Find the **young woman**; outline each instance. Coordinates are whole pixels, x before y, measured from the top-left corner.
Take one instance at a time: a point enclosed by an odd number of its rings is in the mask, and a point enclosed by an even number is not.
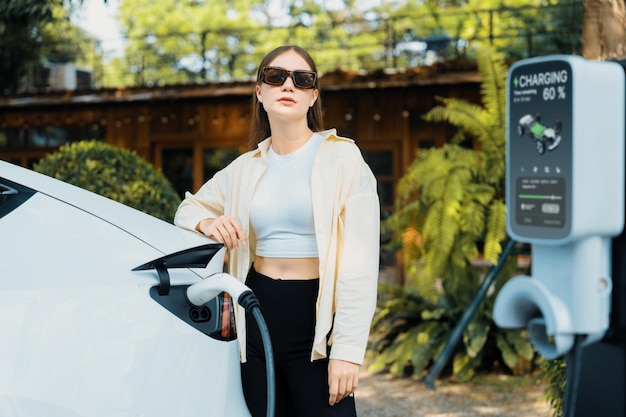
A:
[[[323,131],[318,75],[314,61],[307,52],[299,47],[290,45],[274,49],[260,62],[253,100],[253,120],[249,152],[242,155],[204,184],[196,194],[187,193],[175,216],[175,224],[204,234],[226,245],[229,251],[229,273],[245,282],[257,296],[272,340],[276,374],[276,417],[355,417],[356,413],[353,394],[358,384],[359,368],[363,361],[376,300],[379,251],[379,203],[375,179],[353,140],[338,136],[334,129]],[[242,364],[242,381],[245,398],[253,417],[266,416],[266,375],[262,340],[255,320],[239,310],[236,319]]]

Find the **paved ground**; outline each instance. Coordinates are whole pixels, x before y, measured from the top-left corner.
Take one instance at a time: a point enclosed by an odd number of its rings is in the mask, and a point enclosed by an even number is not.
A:
[[[463,384],[449,383],[440,380],[434,390],[428,390],[423,382],[410,379],[395,378],[388,374],[370,375],[363,371],[356,394],[358,417],[523,417],[550,417],[550,410],[544,398],[545,384],[535,377],[488,376],[476,378],[475,382]]]
[[[408,378],[395,378],[388,374],[371,375],[363,370],[360,377],[359,387],[356,393],[358,417],[551,417],[551,411],[544,397],[546,384],[537,377],[514,377],[503,375],[494,375],[474,378],[474,382],[463,384],[450,383],[443,380],[438,381],[435,390],[428,390],[423,382]],[[390,284],[399,284],[399,276],[394,268],[389,267],[382,270],[379,281]]]

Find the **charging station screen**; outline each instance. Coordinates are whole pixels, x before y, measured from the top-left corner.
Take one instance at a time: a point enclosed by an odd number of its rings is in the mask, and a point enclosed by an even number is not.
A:
[[[509,198],[508,202],[509,224],[513,232],[521,237],[545,239],[566,238],[570,234],[572,159],[572,69],[568,62],[557,60],[522,65],[513,68],[508,77],[508,176]]]

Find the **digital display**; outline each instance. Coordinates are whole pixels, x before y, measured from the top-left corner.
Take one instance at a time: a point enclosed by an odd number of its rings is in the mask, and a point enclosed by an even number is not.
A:
[[[565,226],[565,209],[564,205],[565,183],[562,178],[543,178],[521,177],[517,179],[516,196],[516,200],[518,205],[516,213],[516,223],[520,225],[544,227],[553,227],[560,228]]]
[[[507,166],[509,225],[514,233],[524,238],[559,239],[569,236],[571,227],[572,134],[572,69],[567,61],[554,60],[521,65],[512,69],[508,78],[508,125],[507,140],[508,162]]]

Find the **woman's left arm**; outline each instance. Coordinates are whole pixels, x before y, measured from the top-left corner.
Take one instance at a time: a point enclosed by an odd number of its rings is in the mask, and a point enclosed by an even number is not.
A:
[[[343,229],[335,298],[335,313],[333,327],[333,335],[329,366],[329,380],[330,402],[338,401],[355,391],[358,381],[359,368],[364,358],[372,319],[376,304],[380,249],[380,209],[376,186],[376,180],[368,166],[364,162],[354,182],[350,187],[353,191],[347,200],[342,213]]]
[[[376,193],[353,195],[344,208],[343,237],[338,264],[338,274],[335,293],[335,310],[333,326],[333,336],[330,357],[361,364],[364,358],[372,319],[376,305],[380,252],[380,221],[378,197]]]

